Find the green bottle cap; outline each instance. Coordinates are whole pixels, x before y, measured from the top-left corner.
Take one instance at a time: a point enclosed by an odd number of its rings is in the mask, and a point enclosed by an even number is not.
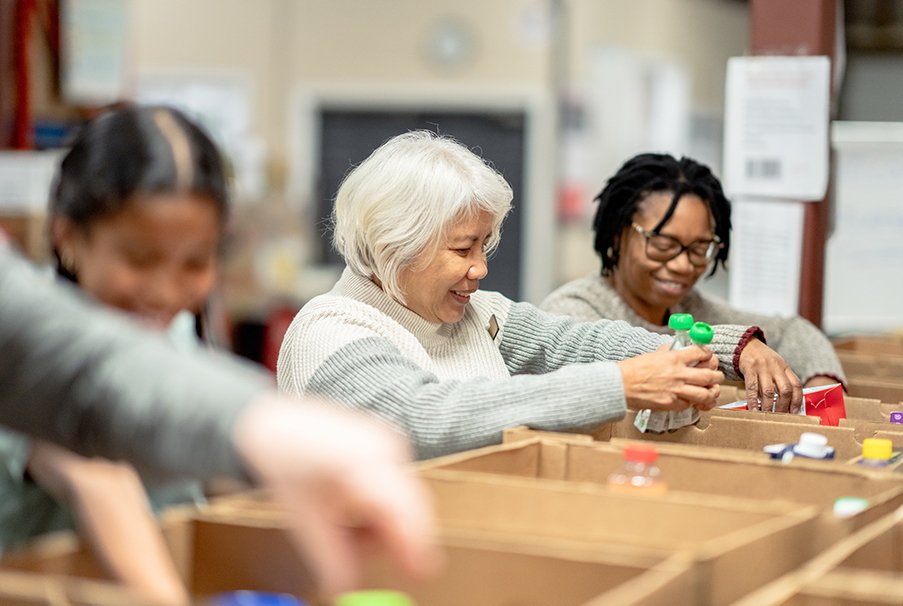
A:
[[[693,319],[691,314],[672,314],[669,318],[668,324],[670,329],[679,330],[689,330],[693,324]]]
[[[402,592],[387,590],[369,590],[346,593],[339,596],[334,606],[415,606],[411,598]]]
[[[689,334],[690,338],[694,343],[701,344],[707,344],[711,343],[713,336],[713,329],[708,324],[701,322],[696,322],[690,329]]]

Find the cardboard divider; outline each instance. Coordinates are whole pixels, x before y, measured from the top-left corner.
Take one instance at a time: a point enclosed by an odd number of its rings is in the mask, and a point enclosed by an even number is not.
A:
[[[871,421],[881,423],[890,423],[890,412],[896,412],[903,411],[903,403],[886,403],[874,398],[860,398],[847,396],[845,399],[845,406],[848,419]],[[903,431],[903,424],[900,424],[900,430]]]
[[[751,411],[743,409],[731,409],[715,408],[709,411],[700,412],[701,425],[706,426],[712,416],[721,416],[736,419],[744,419],[754,421],[760,421],[789,423],[813,426],[821,426],[821,418],[816,416],[803,415],[797,414],[785,414],[765,413],[758,411]]]
[[[647,441],[724,449],[738,449],[766,457],[762,449],[769,444],[796,443],[803,432],[815,432],[826,436],[829,444],[835,449],[835,461],[852,462],[861,457],[863,441],[868,438],[890,439],[896,449],[903,449],[903,425],[854,419],[841,419],[839,427],[821,426],[818,418],[795,415],[778,415],[767,413],[727,410],[703,412],[698,424],[662,434],[642,433],[633,425],[632,417],[601,427],[590,435],[594,441],[609,441],[619,439]],[[504,431],[503,439],[504,443],[537,437],[569,441],[586,439],[585,434],[536,431],[523,425]],[[877,407],[869,416],[875,416],[894,407],[866,399]]]
[[[885,358],[898,358],[903,359],[903,337],[895,336],[853,336],[832,339],[832,343],[836,352],[840,353],[847,352],[862,354],[879,356]]]
[[[114,583],[64,576],[14,571],[0,570],[0,606],[159,606],[159,602],[148,601],[140,595]]]
[[[417,585],[400,579],[382,562],[375,562],[365,571],[365,586],[398,588],[409,592],[418,604],[440,605],[505,606],[512,604],[561,605],[642,604],[648,606],[689,606],[699,604],[726,604],[808,559],[816,524],[816,508],[783,506],[777,512],[762,510],[761,504],[733,498],[674,494],[661,499],[614,495],[590,483],[486,476],[469,472],[422,468],[420,474],[433,494],[449,564],[441,578]],[[181,570],[190,588],[198,596],[235,589],[285,591],[311,598],[310,578],[284,533],[280,512],[258,496],[217,501],[211,509],[188,516],[171,517],[165,533],[175,553],[189,554],[188,570]],[[35,572],[91,570],[92,554],[60,541],[54,550],[29,548],[32,553],[18,554],[19,569]],[[559,473],[563,460],[555,453],[531,464],[546,474]]]
[[[903,444],[903,435],[898,436],[897,425],[891,424],[847,421],[836,427],[818,425],[814,427],[801,416],[791,415],[776,415],[769,413],[751,413],[744,411],[726,411],[727,414],[717,413],[702,416],[698,424],[662,434],[640,433],[630,418],[604,427],[592,434],[595,439],[605,441],[617,438],[698,445],[740,449],[759,452],[769,444],[797,442],[801,433],[809,431],[825,435],[830,446],[834,447],[836,460],[849,461],[861,456],[863,439],[887,436]]]
[[[767,585],[737,602],[737,606],[827,604],[834,606],[848,606],[872,604],[903,604],[903,509],[899,509],[865,527],[815,558],[799,569]]]
[[[785,503],[776,511],[760,502],[716,495],[670,494],[660,498],[614,494],[591,483],[496,476],[465,471],[423,468],[421,472],[434,493],[438,516],[443,527],[526,537],[554,538],[585,545],[606,545],[607,549],[619,552],[619,559],[689,553],[693,559],[696,591],[690,600],[694,604],[726,604],[801,563],[813,555],[817,508]]]
[[[821,548],[903,505],[903,478],[870,468],[819,461],[796,460],[793,465],[784,465],[739,451],[690,448],[680,445],[660,444],[657,464],[671,492],[685,492],[770,501],[763,509],[779,510],[782,502],[819,506],[821,512],[820,523],[822,528],[817,534],[817,548]],[[421,464],[432,468],[534,478],[583,482],[605,485],[608,477],[621,463],[625,441],[585,443],[534,438],[526,440],[435,459]],[[870,503],[870,507],[846,519],[838,519],[833,516],[833,502],[844,496],[866,498]]]
[[[883,402],[894,404],[898,404],[903,402],[903,380],[896,380],[885,377],[877,378],[853,376],[848,378],[848,391],[850,395],[856,397],[877,399]]]
[[[859,378],[884,378],[899,379],[903,378],[903,355],[897,355],[865,354],[852,351],[836,350],[837,356],[847,376]]]
[[[628,550],[597,543],[446,527],[440,538],[447,564],[438,577],[422,583],[402,578],[385,560],[369,560],[363,576],[363,587],[398,589],[409,593],[418,605],[506,606],[513,603],[558,606],[629,604],[649,606],[694,606],[695,563],[684,554],[671,555],[650,550]],[[190,571],[181,570],[193,595],[199,598],[224,591],[251,590],[292,593],[303,597],[315,606],[326,606],[329,602],[316,595],[305,565],[291,545],[274,507],[259,495],[217,503],[212,509],[187,518],[178,515],[166,524],[177,524],[177,533],[166,537],[177,542],[189,537]],[[37,541],[13,558],[21,569],[0,571],[0,605],[25,604],[61,606],[143,604],[131,592],[112,583],[80,578],[77,574],[95,568],[94,555],[80,547],[72,533],[60,533],[50,541]],[[70,564],[61,574],[60,562]],[[179,550],[187,546],[169,544]]]
[[[499,534],[452,529],[445,529],[442,537],[447,563],[440,577],[425,584],[398,583],[396,575],[383,567],[367,570],[366,581],[367,586],[399,588],[410,594],[417,604],[443,606],[500,606],[512,604],[607,606],[611,605],[692,606],[695,587],[693,563],[685,556],[631,558],[610,550],[603,544],[587,549],[566,541],[507,536]]]
[[[702,419],[699,424],[660,434],[640,433],[631,421],[626,419],[608,426],[593,435],[597,439],[620,438],[661,442],[668,442],[739,449],[760,452],[767,445],[779,443],[796,443],[802,433],[816,429],[796,419],[790,422],[783,419],[789,415],[780,415],[781,420],[758,420],[727,415],[713,415]],[[862,444],[857,439],[854,428],[818,426],[816,432],[827,436],[829,445],[835,448],[836,457],[841,460],[848,460],[862,454]]]

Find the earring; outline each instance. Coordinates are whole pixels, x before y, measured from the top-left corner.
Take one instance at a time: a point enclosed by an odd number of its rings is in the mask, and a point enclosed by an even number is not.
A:
[[[68,273],[74,276],[76,272],[76,268],[75,257],[71,250],[67,249],[60,252],[60,263],[63,269]]]
[[[606,255],[609,259],[613,258],[613,247],[608,247],[607,252],[606,250]]]

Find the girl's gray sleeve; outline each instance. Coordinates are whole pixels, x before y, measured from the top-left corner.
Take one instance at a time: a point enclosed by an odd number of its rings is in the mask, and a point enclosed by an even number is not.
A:
[[[178,352],[162,337],[140,329],[124,316],[100,309],[82,299],[79,292],[40,275],[23,259],[0,249],[0,423],[41,438],[53,441],[83,454],[126,459],[141,467],[202,478],[225,476],[244,478],[246,474],[230,442],[233,421],[248,402],[272,386],[260,373],[223,357],[215,359],[203,352]]]
[[[424,459],[501,442],[504,428],[523,424],[549,431],[594,427],[623,418],[626,408],[620,372],[614,363],[569,366],[542,376],[522,376],[498,379],[478,378],[440,381],[436,375],[423,369],[407,358],[388,340],[374,336],[354,340],[336,351],[319,366],[305,386],[305,393],[324,395],[351,407],[368,410],[405,430],[415,448],[417,459]]]
[[[627,322],[602,319],[592,322],[579,322],[569,317],[556,315],[543,311],[528,303],[513,303],[504,325],[500,349],[511,374],[539,374],[555,370],[567,365],[602,360],[617,361],[654,351],[659,347],[672,341],[672,337],[650,332],[642,328],[630,326]],[[742,326],[720,325],[714,327],[714,337],[710,347],[719,360],[719,366],[728,379],[739,378],[735,365],[738,348],[750,329]]]

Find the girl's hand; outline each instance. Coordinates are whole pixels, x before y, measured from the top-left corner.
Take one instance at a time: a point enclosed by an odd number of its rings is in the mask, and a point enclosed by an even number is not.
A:
[[[288,514],[288,530],[318,578],[320,588],[324,594],[331,595],[358,588],[363,562],[379,547],[404,571],[415,577],[423,577],[435,571],[440,561],[439,551],[434,541],[434,521],[429,493],[412,471],[410,447],[404,438],[362,414],[340,410],[336,407],[312,401],[293,401],[273,395],[261,398],[245,410],[236,421],[233,438],[250,471],[284,508]]]

